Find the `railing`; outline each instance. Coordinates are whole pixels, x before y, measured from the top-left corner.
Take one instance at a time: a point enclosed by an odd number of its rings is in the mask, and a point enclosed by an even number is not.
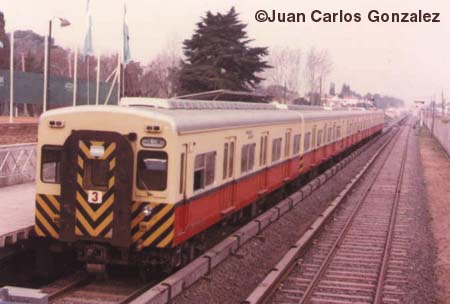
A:
[[[14,145],[6,145],[0,146],[0,187],[22,183],[33,181],[35,179],[36,171],[36,144],[16,144]]]

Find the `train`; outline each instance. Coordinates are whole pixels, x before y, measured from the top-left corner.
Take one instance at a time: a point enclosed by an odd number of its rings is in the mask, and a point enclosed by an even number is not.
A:
[[[219,223],[226,223],[245,214],[255,215],[259,203],[272,194],[296,182],[323,164],[382,131],[384,124],[384,112],[374,110],[368,111],[346,110],[330,111],[304,107],[259,103],[143,98],[122,98],[118,106],[79,106],[52,110],[41,115],[38,128],[35,227],[36,236],[76,250],[78,259],[91,271],[104,271],[108,265],[136,265],[144,269],[173,269],[194,257],[198,246],[203,245],[205,232]]]

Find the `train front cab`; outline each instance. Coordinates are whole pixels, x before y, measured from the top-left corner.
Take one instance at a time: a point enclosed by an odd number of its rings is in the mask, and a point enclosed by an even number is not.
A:
[[[54,136],[47,123],[42,123],[38,148],[38,161],[35,229],[37,236],[58,241],[53,243],[62,248],[72,247],[77,249],[78,259],[94,266],[103,272],[105,264],[136,264],[143,260],[142,256],[156,248],[171,248],[174,235],[174,206],[167,195],[168,165],[168,156],[166,144],[171,145],[170,140],[163,139],[164,134],[138,134],[126,131],[109,132],[98,130],[58,130],[60,135]],[[155,144],[160,146],[156,149],[147,147]],[[69,116],[59,120],[71,121]],[[140,128],[132,127],[134,130],[143,129],[143,123]]]

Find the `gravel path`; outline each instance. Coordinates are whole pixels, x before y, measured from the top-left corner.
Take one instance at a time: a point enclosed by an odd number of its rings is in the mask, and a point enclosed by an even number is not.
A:
[[[439,144],[431,135],[427,129],[423,128],[420,133],[420,154],[423,164],[426,190],[431,217],[431,225],[437,249],[436,256],[434,260],[434,268],[437,282],[436,293],[437,303],[449,303],[450,299],[450,236],[449,232],[450,224],[450,206],[449,202],[450,184],[450,161],[445,152]]]
[[[229,258],[211,272],[209,276],[202,279],[185,292],[175,299],[174,303],[238,303],[245,299],[264,277],[267,272],[278,262],[290,245],[298,239],[322,211],[327,207],[329,203],[359,171],[379,146],[377,141],[369,150],[358,157],[324,185],[290,212],[268,228],[257,238],[251,240],[240,249],[237,255]]]

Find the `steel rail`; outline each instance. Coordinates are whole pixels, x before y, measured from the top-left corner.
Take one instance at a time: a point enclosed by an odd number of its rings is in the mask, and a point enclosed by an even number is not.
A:
[[[377,282],[377,286],[374,299],[374,303],[378,304],[382,302],[383,288],[387,271],[388,262],[391,251],[394,233],[395,224],[397,216],[397,212],[401,194],[401,189],[406,165],[406,161],[408,153],[408,147],[410,135],[411,128],[409,128],[406,142],[404,152],[402,156],[401,169],[400,167],[399,177],[397,181],[395,193],[394,202],[392,209],[389,223],[388,232],[386,243],[383,254],[382,265],[381,265]]]
[[[379,167],[366,190],[365,191],[363,196],[358,202],[345,224],[338,237],[331,247],[331,248],[325,259],[322,263],[319,269],[313,278],[305,291],[302,296],[299,302],[301,304],[305,303],[309,300],[312,295],[314,290],[317,286],[322,278],[337,250],[342,243],[350,227],[359,211],[361,207],[366,201],[366,199],[370,192],[373,186],[377,180],[380,174],[386,166],[386,162],[384,162],[382,166]],[[383,159],[386,160],[389,158],[395,146],[395,143],[390,146],[390,148],[387,153]],[[391,139],[395,137],[400,137],[401,132],[397,132]],[[391,140],[388,142],[391,143]]]

